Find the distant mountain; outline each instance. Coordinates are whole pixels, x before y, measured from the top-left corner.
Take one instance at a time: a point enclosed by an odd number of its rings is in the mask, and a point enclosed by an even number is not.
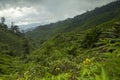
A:
[[[39,27],[39,23],[33,23],[33,24],[21,25],[19,25],[21,30],[24,30],[26,33],[26,31],[30,31],[37,27],[38,25]],[[35,26],[36,26],[36,27],[35,28]]]
[[[0,80],[34,80],[68,80],[78,80],[76,79],[83,80],[88,80],[92,79],[105,80],[111,79],[112,80],[119,80],[120,78],[120,23],[120,0],[116,1],[111,3],[107,5],[95,9],[91,11],[87,11],[87,12],[81,15],[75,16],[74,18],[70,18],[66,20],[53,23],[46,25],[39,26],[36,28],[25,33],[26,37],[25,36],[24,34],[20,32],[18,26],[15,25],[11,26],[11,30],[6,24],[2,23],[5,22],[3,17],[3,22],[1,17],[0,28]],[[35,42],[37,44],[32,44]],[[26,26],[30,26],[32,25],[28,25]],[[27,37],[31,37],[29,38],[25,38]],[[34,42],[31,41],[33,40]]]
[[[120,0],[116,0],[118,1],[115,1],[101,7],[98,7],[91,11],[88,11],[80,15],[73,17],[75,18],[70,18],[63,21],[58,21],[60,22],[53,23],[46,25],[40,26],[31,31],[26,32],[26,36],[32,38],[36,43],[40,43],[44,42],[44,41],[49,39],[54,36],[61,33],[72,32],[79,32],[84,31],[96,26],[101,27],[105,29],[109,28],[114,24],[112,23],[116,22],[120,20]]]

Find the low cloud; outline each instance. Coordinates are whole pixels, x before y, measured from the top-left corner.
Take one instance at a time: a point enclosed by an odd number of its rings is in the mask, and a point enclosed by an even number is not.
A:
[[[88,10],[95,9],[93,8],[98,7],[106,4],[110,2],[114,1],[116,0],[0,0],[0,17],[4,16],[5,18],[6,16],[7,22],[8,23],[9,23],[13,21],[17,24],[20,25],[32,24],[33,23],[46,24],[52,22],[59,21],[57,20],[62,20],[67,18],[74,17],[74,16],[82,13]]]

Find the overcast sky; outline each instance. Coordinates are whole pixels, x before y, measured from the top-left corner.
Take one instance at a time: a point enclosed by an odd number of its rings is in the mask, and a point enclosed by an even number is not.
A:
[[[4,16],[6,19],[6,23],[15,22],[15,24],[19,25],[23,25],[39,23],[40,25],[43,24],[47,24],[51,22],[54,22],[60,20],[65,20],[63,19],[74,17],[74,16],[82,13],[88,10],[95,9],[93,8],[98,7],[106,4],[112,1],[116,1],[114,0],[0,0],[0,17]]]

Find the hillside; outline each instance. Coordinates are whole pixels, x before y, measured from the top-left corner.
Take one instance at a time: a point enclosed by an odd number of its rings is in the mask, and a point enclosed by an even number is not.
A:
[[[27,40],[23,37],[13,33],[14,32],[12,32],[8,30],[0,30],[0,42],[1,46],[0,44],[1,53],[3,53],[13,56],[18,56],[22,55],[23,51],[24,53],[24,48],[23,47],[25,43],[25,40]],[[7,48],[7,51],[4,52],[4,47],[5,49],[6,50]]]
[[[120,31],[120,23],[117,23],[113,24],[112,28],[104,30],[100,28],[96,27],[92,28],[83,34],[77,33],[66,33],[60,34],[49,40],[43,43],[40,48],[37,49],[27,56],[26,60],[27,64],[27,69],[24,70],[22,74],[23,74],[23,77],[19,77],[19,79],[25,80],[26,78],[34,80],[119,80],[120,70],[119,65],[120,67],[120,35],[119,37]],[[17,74],[18,77],[21,74]]]
[[[0,23],[0,77],[3,75],[12,74],[10,73],[16,72],[16,71],[21,64],[19,64],[23,62],[20,60],[18,59],[20,58],[24,58],[28,53],[29,55],[30,51],[31,47],[27,38],[25,38],[24,34],[18,31],[17,33],[18,28],[17,30],[16,28],[16,32],[14,29],[8,28],[8,27],[5,23],[1,22]],[[3,19],[5,19],[4,17]],[[14,25],[13,27],[15,27]]]
[[[6,18],[2,17],[1,19],[0,26],[0,80],[119,80],[120,78],[120,23],[120,0],[117,0],[101,7],[93,10],[77,16],[73,18],[46,25],[40,26],[31,31],[30,31],[26,33],[25,34],[19,31],[19,27],[16,25],[11,25],[11,28],[7,28],[9,27],[4,23]]]
[[[120,20],[120,1],[118,0],[117,1],[110,3],[101,7],[95,8],[95,9],[91,11],[87,11],[87,12],[80,15],[76,16],[73,18],[67,19],[63,21],[58,21],[60,22],[53,23],[46,25],[40,26],[31,31],[29,31],[26,33],[26,37],[27,36],[31,38],[36,42],[40,44],[45,41],[49,39],[55,35],[60,34],[58,33],[74,32],[79,32],[84,31],[92,27],[99,26],[99,27],[103,27],[104,29],[109,28],[111,27],[109,26],[112,26],[114,22],[116,22]]]

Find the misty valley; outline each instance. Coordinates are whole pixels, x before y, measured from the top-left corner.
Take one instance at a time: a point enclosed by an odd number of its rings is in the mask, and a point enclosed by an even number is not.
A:
[[[120,80],[120,0],[116,0],[109,2],[111,0],[107,0],[109,1],[105,3],[103,0],[104,5],[100,6],[94,6],[96,7],[87,11],[85,11],[81,14],[75,16],[71,18],[67,17],[67,19],[62,18],[64,19],[62,20],[58,19],[58,21],[53,21],[53,23],[51,18],[51,22],[47,24],[39,25],[39,23],[28,25],[29,28],[23,28],[23,26],[21,30],[21,23],[17,24],[15,24],[21,20],[22,19],[17,16],[16,22],[6,22],[11,19],[15,20],[14,19],[13,15],[10,19],[5,13],[4,15],[6,16],[1,16],[2,15],[1,8],[0,14],[1,19],[0,20],[0,80]],[[31,6],[29,9],[26,7],[27,10],[21,9],[21,10],[17,8],[19,13],[20,12],[28,12],[27,16],[28,15],[33,16],[33,15],[28,13],[31,9],[36,15],[34,15],[36,19],[38,19],[37,13]],[[44,9],[40,3],[41,6],[37,6],[39,4],[35,3],[30,0],[33,5],[36,5],[40,10]],[[19,1],[15,3],[19,5],[24,5],[22,1],[24,1],[22,0]],[[87,0],[85,0],[85,3],[91,3]],[[53,5],[52,8],[50,6],[48,9],[52,10],[53,9]],[[41,0],[41,3],[45,4],[43,0]],[[31,21],[34,22],[34,18],[32,18]],[[70,0],[69,4],[72,4],[71,0]],[[68,8],[67,4],[63,3],[61,5],[65,4]],[[16,15],[22,16],[22,14],[18,14]],[[46,2],[48,6],[49,5],[51,4]],[[57,4],[53,2],[52,5]],[[13,1],[11,0],[11,3],[9,2],[10,5]],[[44,10],[43,13],[40,14],[44,15]],[[41,18],[45,16],[40,16],[39,16]],[[3,12],[6,13],[5,9]],[[59,10],[59,6],[58,8],[57,12]],[[3,2],[1,1],[0,1],[1,4]],[[24,2],[26,6],[27,5],[26,3]],[[95,1],[97,0],[93,0],[93,2]],[[66,9],[64,8],[62,7],[62,9]],[[48,19],[47,17],[44,18]],[[81,0],[82,3],[83,0]],[[13,3],[12,6],[14,6]],[[13,14],[15,17],[14,13]],[[64,16],[62,13],[61,14]]]

